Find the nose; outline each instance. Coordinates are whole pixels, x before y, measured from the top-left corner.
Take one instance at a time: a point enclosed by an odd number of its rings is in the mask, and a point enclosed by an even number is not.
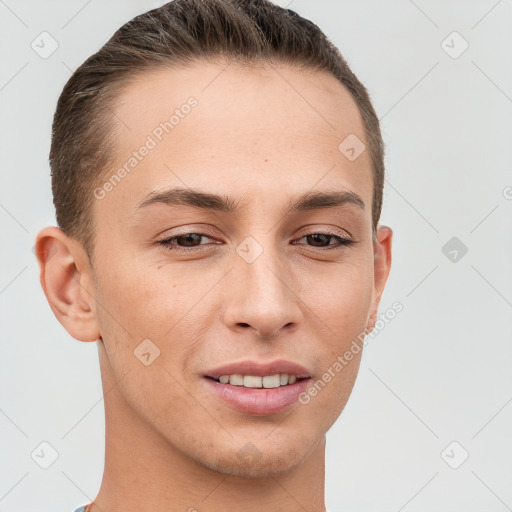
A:
[[[294,330],[301,321],[303,316],[300,305],[301,301],[297,290],[298,284],[284,258],[275,251],[265,248],[262,254],[254,261],[250,263],[237,255],[232,269],[229,273],[229,282],[226,287],[227,292],[223,311],[224,321],[228,328],[241,333],[247,330],[253,331],[259,338],[272,339],[278,337],[283,329]]]

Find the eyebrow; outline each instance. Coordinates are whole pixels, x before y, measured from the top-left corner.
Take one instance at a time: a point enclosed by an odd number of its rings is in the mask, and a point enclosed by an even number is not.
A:
[[[163,203],[170,206],[183,205],[209,210],[233,214],[242,214],[249,205],[240,198],[226,196],[209,193],[189,188],[173,188],[160,192],[153,192],[138,205],[137,210],[156,203]],[[365,211],[365,204],[361,197],[352,191],[344,190],[337,191],[310,191],[290,199],[286,213],[288,215],[326,208],[337,207],[347,205],[354,205]]]

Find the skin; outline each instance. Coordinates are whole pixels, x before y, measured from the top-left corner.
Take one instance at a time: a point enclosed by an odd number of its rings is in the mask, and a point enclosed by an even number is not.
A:
[[[146,72],[123,90],[117,108],[119,140],[109,177],[165,118],[193,95],[199,103],[115,188],[93,204],[96,238],[94,255],[90,263],[81,245],[54,226],[43,228],[36,239],[42,286],[55,316],[76,340],[97,342],[105,400],[106,441],[105,470],[93,511],[193,511],[260,510],[324,512],[325,435],[345,407],[356,378],[362,350],[306,405],[296,403],[282,412],[270,415],[248,415],[223,404],[206,388],[204,373],[231,361],[289,359],[310,369],[313,385],[362,332],[372,331],[390,268],[392,229],[379,225],[376,242],[372,238],[371,207],[373,180],[368,150],[351,162],[337,148],[351,132],[366,143],[360,112],[348,92],[332,75],[295,70],[282,64],[268,63],[251,68],[210,62]],[[184,205],[155,204],[136,209],[150,193],[178,186],[244,199],[247,208],[238,214],[210,211]],[[287,215],[285,210],[293,196],[313,190],[343,190],[353,191],[364,201],[365,209],[352,204]],[[187,233],[206,233],[207,237],[189,242],[187,254],[168,249],[158,241]],[[246,262],[235,249],[251,235],[264,251],[253,263]],[[133,353],[144,339],[151,339],[161,354],[147,367]],[[305,235],[327,232],[356,241],[351,246],[337,246],[336,239],[325,237],[316,242]],[[255,455],[250,463],[239,454],[249,442]]]

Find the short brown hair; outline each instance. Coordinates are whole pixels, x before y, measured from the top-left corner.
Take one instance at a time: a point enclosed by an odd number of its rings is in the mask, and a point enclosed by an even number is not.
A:
[[[137,16],[117,30],[98,52],[89,57],[71,76],[59,97],[53,121],[50,160],[53,197],[58,225],[66,234],[78,240],[91,259],[94,243],[94,228],[92,220],[93,190],[100,183],[105,170],[111,165],[116,141],[114,103],[124,85],[137,74],[145,70],[176,64],[185,64],[204,59],[227,58],[248,65],[268,61],[282,62],[302,69],[327,71],[339,80],[351,94],[361,113],[373,168],[372,222],[374,239],[381,211],[384,179],[384,149],[379,122],[366,89],[350,69],[340,52],[316,25],[289,9],[282,8],[266,0],[174,0],[160,7]]]

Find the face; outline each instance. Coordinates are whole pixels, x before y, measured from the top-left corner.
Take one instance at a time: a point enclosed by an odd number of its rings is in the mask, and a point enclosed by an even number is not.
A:
[[[102,370],[116,379],[125,404],[154,432],[192,459],[209,468],[234,475],[257,476],[287,472],[303,462],[342,412],[353,387],[362,352],[354,350],[353,342],[368,328],[386,279],[375,276],[375,247],[372,239],[371,206],[373,183],[369,151],[351,160],[337,148],[350,133],[365,141],[362,119],[352,98],[329,74],[300,72],[277,64],[246,68],[209,63],[178,69],[163,69],[142,75],[123,90],[116,108],[118,140],[115,164],[106,172],[104,185],[95,191],[94,218],[96,229],[92,309],[102,341]],[[302,398],[284,407],[282,388],[271,390],[266,409],[260,398],[242,397],[245,405],[226,402],[216,390],[222,385],[207,377],[224,364],[248,361],[263,363],[285,360],[303,366],[311,377],[301,383]],[[340,371],[337,362],[352,347],[353,358]],[[249,468],[241,455],[245,449],[257,454]],[[332,194],[320,205],[317,194]],[[307,391],[316,384],[317,394]]]

